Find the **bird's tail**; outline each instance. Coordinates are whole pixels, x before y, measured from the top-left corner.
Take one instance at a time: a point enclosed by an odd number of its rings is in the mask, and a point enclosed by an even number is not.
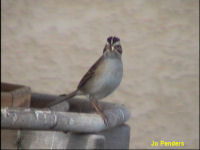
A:
[[[77,95],[78,91],[79,90],[76,90],[67,95],[60,95],[60,97],[54,101],[48,104],[47,107],[50,107],[55,105],[64,101],[72,98]]]

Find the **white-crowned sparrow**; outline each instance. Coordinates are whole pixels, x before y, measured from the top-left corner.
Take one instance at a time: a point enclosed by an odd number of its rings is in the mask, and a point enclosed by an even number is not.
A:
[[[98,113],[100,114],[106,124],[107,120],[101,109],[98,104],[97,100],[99,100],[107,96],[113,92],[119,85],[122,79],[123,73],[123,67],[121,57],[122,53],[122,49],[119,38],[110,36],[112,37],[107,37],[107,42],[104,48],[103,53],[103,54],[96,62],[88,71],[83,77],[80,82],[76,90],[70,94],[66,95],[61,99],[53,102],[48,105],[49,107],[53,105],[57,104],[63,101],[71,98],[77,95],[84,95],[88,96],[90,101],[97,112]]]

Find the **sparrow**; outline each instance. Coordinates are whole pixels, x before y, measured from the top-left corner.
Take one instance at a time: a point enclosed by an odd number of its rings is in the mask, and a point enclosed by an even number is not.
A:
[[[67,95],[60,95],[64,97],[60,99],[49,104],[48,107],[50,107],[78,95],[84,95],[88,97],[93,107],[96,111],[102,118],[103,119],[105,124],[109,123],[101,108],[98,103],[98,100],[100,100],[112,93],[119,85],[122,79],[123,73],[123,66],[121,57],[122,55],[122,47],[120,43],[120,39],[119,38],[114,36],[111,36],[107,38],[107,41],[103,50],[103,53],[101,57],[96,61],[82,78],[77,87],[76,90],[71,93]]]

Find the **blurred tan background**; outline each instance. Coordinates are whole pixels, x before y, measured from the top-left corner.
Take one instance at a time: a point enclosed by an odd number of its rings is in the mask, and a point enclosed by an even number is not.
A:
[[[133,0],[129,1],[109,0],[94,1],[90,0],[81,1],[67,0],[34,0],[2,0],[2,50],[1,54],[2,62],[2,81],[26,85],[31,87],[33,91],[55,94],[67,93],[73,91],[76,87],[81,78],[88,69],[98,58],[102,53],[107,37],[111,35],[115,35],[120,37],[123,49],[123,55],[124,75],[120,87],[111,95],[103,100],[115,103],[124,104],[131,110],[132,116],[128,123],[131,128],[131,135],[130,148],[152,148],[150,144],[155,140],[165,139],[169,141],[180,140],[185,142],[184,148],[199,148],[199,82],[198,78],[199,74],[199,45],[198,41],[199,27],[199,5],[198,0]]]

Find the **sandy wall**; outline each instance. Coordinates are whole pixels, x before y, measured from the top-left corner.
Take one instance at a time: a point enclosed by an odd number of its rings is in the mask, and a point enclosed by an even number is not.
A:
[[[185,144],[184,148],[198,148],[199,144],[199,103],[198,99],[199,95],[199,86],[198,82],[199,70],[198,71],[199,47],[198,39],[199,27],[198,0],[136,0],[126,1],[112,0],[92,1],[88,0],[84,1],[64,0],[55,1],[51,0],[2,0],[2,50],[1,54],[2,62],[2,81],[7,82],[27,85],[31,87],[33,91],[55,94],[67,93],[75,89],[81,77],[87,70],[98,58],[102,53],[106,40],[109,35],[115,35],[120,37],[123,49],[123,56],[124,74],[122,82],[119,88],[111,95],[103,100],[126,105],[130,109],[133,115],[128,123],[131,127],[131,135],[130,148],[152,148],[150,144],[155,140],[159,141],[160,139],[173,140],[183,140]]]

